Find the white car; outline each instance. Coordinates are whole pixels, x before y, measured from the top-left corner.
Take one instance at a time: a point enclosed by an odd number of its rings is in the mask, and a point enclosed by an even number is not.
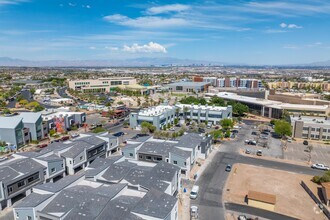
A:
[[[190,199],[196,199],[198,195],[199,190],[199,186],[195,185],[192,187],[192,189],[190,195]]]
[[[327,166],[323,164],[313,164],[311,167],[314,169],[326,170],[330,170],[329,166]]]

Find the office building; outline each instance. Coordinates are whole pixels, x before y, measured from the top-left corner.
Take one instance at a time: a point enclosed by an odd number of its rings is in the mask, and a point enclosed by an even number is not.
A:
[[[92,92],[110,92],[112,87],[113,88],[118,87],[118,86],[123,85],[132,85],[137,83],[135,78],[133,77],[119,77],[115,78],[104,78],[94,79],[74,80],[70,80],[69,83],[69,88],[75,90],[81,91],[85,93]]]
[[[249,108],[251,113],[259,115],[270,118],[281,118],[284,111],[288,112],[290,114],[313,115],[318,116],[327,116],[330,112],[330,105],[312,105],[294,104],[286,103],[275,101],[264,99],[249,97],[245,96],[241,96],[234,93],[225,92],[221,92],[216,94],[209,93],[205,95],[212,97],[215,95],[227,101],[235,101],[247,105]]]
[[[330,119],[326,117],[320,117],[300,116],[291,116],[290,118],[292,127],[293,129],[292,134],[294,138],[312,139],[317,140],[330,140]]]
[[[183,82],[179,82],[168,84],[165,86],[172,92],[177,92],[194,93],[198,93],[207,92],[210,85],[210,83],[206,82],[185,82],[181,81]]]
[[[180,109],[179,113],[182,118],[185,119],[193,120],[199,123],[202,122],[209,122],[213,124],[219,124],[221,120],[228,118],[232,118],[232,106],[222,107],[214,106],[202,105],[176,104],[175,106]]]
[[[142,122],[148,122],[155,126],[157,130],[158,130],[164,127],[162,126],[167,126],[167,124],[171,124],[174,123],[174,119],[175,117],[176,111],[174,106],[164,105],[160,105],[158,106],[149,108],[144,110],[140,110],[138,113],[134,112],[130,113],[129,119],[130,121],[130,127],[136,129],[136,128],[140,129],[141,127]]]
[[[21,118],[25,128],[28,128],[29,134],[29,139],[32,140],[38,141],[44,138],[45,138],[45,136],[43,132],[43,123],[41,115],[41,113],[37,112],[22,112],[18,115],[13,117],[17,118]],[[46,131],[46,135],[48,134]]]

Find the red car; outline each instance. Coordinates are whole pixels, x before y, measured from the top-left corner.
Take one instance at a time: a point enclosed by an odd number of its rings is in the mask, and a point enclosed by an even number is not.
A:
[[[70,136],[64,136],[60,139],[63,141],[69,140],[70,138]]]
[[[40,148],[44,148],[48,146],[48,144],[42,144],[37,146]]]

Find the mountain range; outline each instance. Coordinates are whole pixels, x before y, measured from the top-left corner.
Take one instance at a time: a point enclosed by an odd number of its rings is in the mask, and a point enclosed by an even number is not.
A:
[[[246,64],[240,63],[231,63],[208,61],[199,60],[183,59],[173,58],[169,57],[155,58],[140,58],[121,60],[57,60],[35,61],[26,60],[7,57],[0,57],[0,66],[15,67],[139,67],[162,66],[251,66]],[[330,67],[330,60],[327,61],[310,63],[306,64],[280,65],[277,66],[292,67]]]

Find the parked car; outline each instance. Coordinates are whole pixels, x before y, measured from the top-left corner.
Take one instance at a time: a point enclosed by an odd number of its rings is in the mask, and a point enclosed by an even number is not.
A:
[[[254,140],[245,140],[245,143],[249,145],[257,145],[257,142]]]
[[[196,199],[198,195],[199,190],[199,186],[195,185],[192,187],[192,189],[190,193],[190,199]]]
[[[173,131],[175,131],[175,129],[176,128],[172,127],[168,130]]]
[[[292,143],[292,138],[288,138],[287,141],[287,142]]]
[[[69,140],[70,138],[70,136],[64,136],[60,139],[63,141]]]
[[[216,130],[220,128],[219,126],[215,126],[214,129],[216,129]]]
[[[245,154],[250,154],[252,152],[248,149],[246,149],[245,152]]]
[[[225,171],[228,172],[230,172],[232,168],[233,167],[229,164],[227,164]]]
[[[329,166],[327,166],[323,164],[314,164],[311,166],[313,169],[326,170],[330,170]]]
[[[7,157],[0,157],[0,162],[2,162],[8,159]]]
[[[38,148],[44,148],[48,146],[48,144],[42,144],[38,145]]]
[[[198,132],[203,133],[205,133],[205,129],[201,128],[200,129],[199,127]]]
[[[258,150],[257,152],[257,156],[262,156],[262,150]]]
[[[177,127],[181,127],[181,125],[179,124],[174,125]]]
[[[307,140],[304,140],[303,143],[304,145],[308,145],[309,144]]]
[[[125,135],[124,134],[124,132],[116,132],[118,133],[114,133],[113,136],[118,137]]]
[[[71,135],[71,138],[75,138],[80,136],[80,134],[76,133],[75,133]]]
[[[247,220],[247,217],[244,215],[239,215],[238,218],[238,220]]]

